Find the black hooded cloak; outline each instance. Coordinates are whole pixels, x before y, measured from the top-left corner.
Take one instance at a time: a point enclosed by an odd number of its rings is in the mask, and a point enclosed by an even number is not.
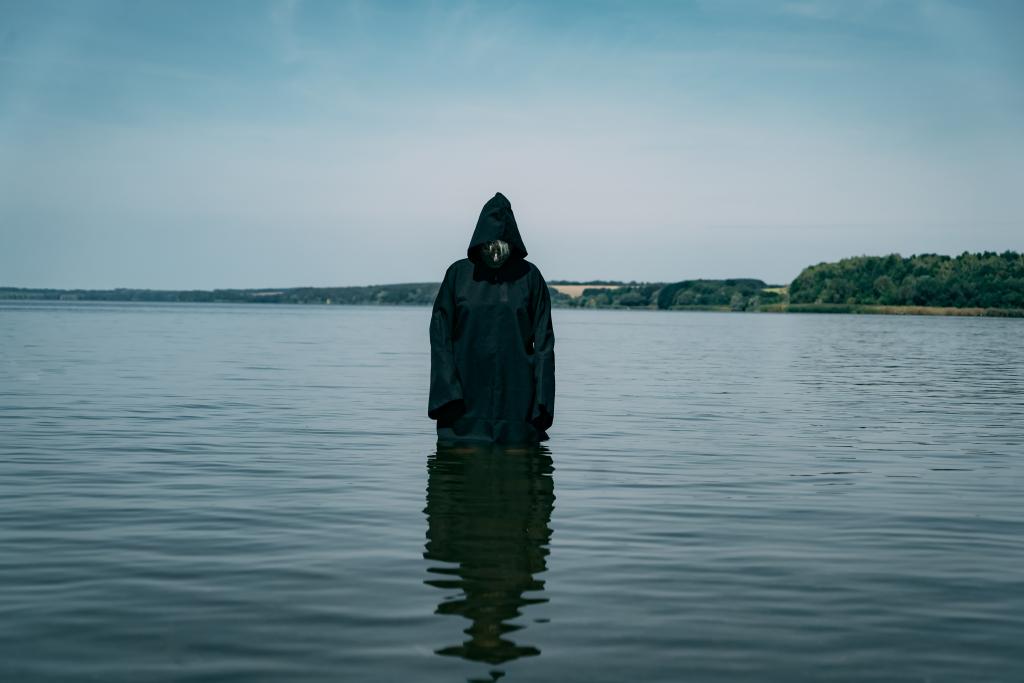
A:
[[[483,206],[465,257],[449,266],[434,303],[430,325],[431,371],[428,416],[437,421],[438,441],[476,441],[500,443],[527,443],[545,440],[554,415],[555,380],[554,371],[554,343],[548,287],[538,268],[524,258],[528,256],[508,199],[498,193]],[[492,240],[503,240],[510,245],[510,256],[500,268],[491,268],[480,260],[479,246]]]

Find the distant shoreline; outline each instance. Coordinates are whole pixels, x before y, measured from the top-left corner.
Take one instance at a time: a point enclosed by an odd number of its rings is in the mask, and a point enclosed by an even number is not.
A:
[[[762,308],[760,312],[773,313],[823,313],[846,314],[892,315],[945,316],[970,317],[997,317],[1024,318],[1024,309],[1010,309],[970,307],[910,306],[824,304],[781,304],[776,307],[768,306]]]
[[[728,306],[674,306],[668,309],[617,305],[580,307],[554,304],[554,309],[583,308],[590,310],[755,313],[780,314],[912,315],[919,316],[978,317],[1024,318],[1024,309],[1006,309],[973,307],[899,306],[841,304],[773,304],[742,310],[737,310]],[[113,290],[66,290],[77,294],[69,296],[9,296],[7,292],[10,288],[0,288],[0,301],[68,303],[157,303],[180,304],[245,304],[264,305],[273,304],[307,306],[427,307],[431,302],[379,302],[367,301],[345,302],[303,301],[271,301],[264,297],[244,300],[211,298],[202,300],[192,299],[174,299],[163,296],[150,298],[138,296],[132,298],[94,297],[79,294],[91,292],[106,294]],[[163,295],[176,290],[145,290]]]
[[[670,282],[548,280],[551,306],[560,308],[864,314],[1010,317],[1024,318],[1024,254],[1010,251],[972,253],[966,252],[954,257],[933,254],[854,257],[807,267],[788,285],[773,285],[757,278],[695,279]],[[0,300],[113,301],[346,305],[432,305],[440,285],[436,282],[360,286],[195,290],[163,290],[123,288],[103,290],[0,287]]]

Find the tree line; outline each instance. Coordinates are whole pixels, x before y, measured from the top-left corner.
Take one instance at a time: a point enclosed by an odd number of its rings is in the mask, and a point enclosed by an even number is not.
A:
[[[781,288],[772,288],[762,280],[747,278],[717,280],[705,279],[689,280],[672,283],[632,283],[618,287],[597,287],[584,289],[579,297],[571,298],[563,294],[553,294],[553,305],[586,308],[644,308],[686,310],[756,310],[765,305],[782,303]]]
[[[822,263],[804,269],[789,287],[789,301],[793,304],[836,304],[1019,309],[1024,308],[1024,255],[1012,251],[971,253],[965,252],[955,257],[933,254],[923,254],[903,257],[898,254],[878,257],[862,256],[844,259],[833,263]]]
[[[968,308],[1024,314],[1024,256],[1016,251],[965,253],[953,257],[935,254],[872,256],[862,256],[806,267],[788,287],[772,286],[759,279],[747,278],[686,280],[672,283],[656,282],[582,282],[554,280],[549,284],[584,285],[581,296],[571,297],[550,287],[552,306],[579,308],[641,308],[666,310],[807,311],[854,312],[866,310],[863,306]],[[0,287],[0,299],[238,303],[370,304],[375,305],[432,305],[439,283],[408,283],[349,287],[304,287],[269,289],[169,290],[130,289],[92,290],[39,289]]]
[[[105,301],[201,303],[276,303],[417,305],[432,304],[440,283],[410,283],[399,284],[341,287],[303,287],[272,289],[162,290],[120,288],[107,290],[0,288],[0,299]]]

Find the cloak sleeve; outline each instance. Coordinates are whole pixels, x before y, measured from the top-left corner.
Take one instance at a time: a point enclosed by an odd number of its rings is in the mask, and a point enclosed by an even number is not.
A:
[[[534,405],[530,422],[542,430],[548,429],[553,422],[555,391],[554,336],[551,318],[551,310],[550,295],[547,284],[542,275],[538,272],[539,283],[533,312],[534,364]]]
[[[430,322],[429,333],[431,349],[431,365],[428,416],[436,420],[448,420],[458,416],[464,409],[463,394],[454,359],[453,340],[455,321],[455,303],[451,269],[449,269],[440,287],[434,303]]]

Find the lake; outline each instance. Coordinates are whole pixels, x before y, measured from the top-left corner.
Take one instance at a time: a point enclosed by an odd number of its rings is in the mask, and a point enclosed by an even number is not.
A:
[[[0,302],[0,681],[1018,681],[1024,669],[1024,321],[1006,319],[555,310],[557,395],[552,437],[538,452],[438,452],[426,408],[429,363],[426,308]]]

